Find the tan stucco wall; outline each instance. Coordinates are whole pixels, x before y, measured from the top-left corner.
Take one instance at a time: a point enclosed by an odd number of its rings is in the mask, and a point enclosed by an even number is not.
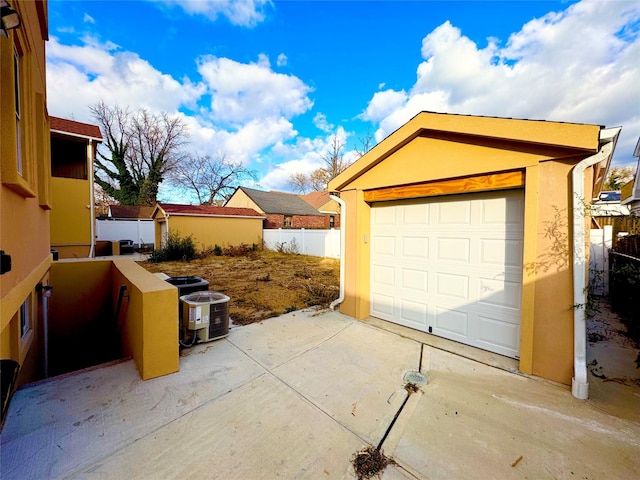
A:
[[[124,353],[133,357],[141,376],[144,380],[176,372],[179,368],[178,319],[178,289],[150,273],[130,259],[114,259],[112,272],[113,278],[112,293],[115,310],[120,285],[126,285],[128,297],[122,304],[119,321],[122,325],[123,349]]]
[[[250,208],[262,214],[266,213],[256,204],[256,203],[241,190],[237,190],[233,195],[225,204],[226,207],[246,208]]]
[[[177,232],[182,236],[192,235],[197,249],[201,250],[218,245],[223,247],[242,244],[255,245],[262,245],[262,218],[232,217],[179,216],[172,215],[169,218],[169,229],[173,232]],[[159,231],[159,222],[156,222],[156,235]]]
[[[512,129],[506,120],[482,119],[493,127],[478,126],[478,118],[460,117],[463,125],[453,126],[454,116],[445,116],[446,123],[455,131],[469,129],[469,123],[474,124],[475,132],[490,132],[493,138],[461,137],[450,134],[438,134],[436,138],[410,136],[403,140],[394,133],[399,145],[386,144],[386,148],[371,151],[360,160],[365,166],[354,164],[351,169],[330,182],[329,190],[339,189],[341,197],[347,204],[346,237],[345,299],[341,306],[341,312],[359,319],[369,317],[370,235],[370,205],[364,201],[364,192],[371,189],[422,183],[454,178],[517,170],[525,172],[524,266],[523,277],[520,370],[567,384],[571,382],[573,354],[573,298],[570,242],[572,217],[570,172],[573,165],[594,153],[598,146],[599,127],[590,125],[569,125],[561,147],[548,146],[562,136],[563,125],[555,124],[552,133],[547,124],[531,123],[531,131],[522,131],[522,121],[517,121]],[[527,143],[513,142],[517,135],[522,135]],[[544,134],[550,134],[549,142],[542,142]],[[578,145],[579,149],[568,149],[567,144]],[[547,145],[538,145],[531,143],[534,139]],[[499,140],[501,133],[510,140]]]
[[[91,211],[88,207],[91,203],[91,190],[89,180],[53,177],[51,181],[52,199],[51,224],[51,247],[59,251],[60,258],[82,258],[88,256],[91,243]]]
[[[10,4],[21,15],[22,27],[9,32],[8,38],[0,34],[0,69],[2,77],[0,84],[0,248],[12,259],[12,270],[0,276],[0,357],[13,359],[19,362],[23,368],[18,383],[29,380],[37,357],[40,308],[39,294],[35,290],[38,283],[47,282],[51,258],[49,251],[49,127],[46,110],[45,60],[44,41],[38,17],[37,7],[47,4],[25,1],[15,1]],[[23,166],[22,175],[18,171],[16,153],[17,139],[14,92],[14,48],[18,44],[21,50],[20,109],[21,143]],[[19,308],[31,294],[32,301],[32,331],[20,340]]]

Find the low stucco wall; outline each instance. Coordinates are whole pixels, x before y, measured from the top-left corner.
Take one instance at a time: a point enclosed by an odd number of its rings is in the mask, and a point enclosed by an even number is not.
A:
[[[143,380],[177,372],[179,367],[178,324],[178,289],[153,275],[130,259],[114,259],[112,271],[113,279],[111,288],[114,312],[117,307],[120,285],[126,286],[126,296],[123,298],[117,320],[121,330],[123,353],[133,358]]]
[[[94,259],[54,262],[51,268],[51,283],[54,288],[50,302],[49,331],[49,362],[50,376],[91,366],[121,357],[132,357],[143,380],[175,372],[179,369],[177,289],[148,272],[129,258],[119,259]],[[117,308],[118,296],[121,284],[127,287],[118,313]]]

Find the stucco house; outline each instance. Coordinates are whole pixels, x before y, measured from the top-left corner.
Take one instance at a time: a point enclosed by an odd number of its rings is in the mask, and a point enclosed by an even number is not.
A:
[[[93,191],[93,166],[98,144],[102,142],[102,135],[98,126],[50,116],[51,154],[51,193],[52,200],[51,223],[51,247],[58,252],[59,258],[82,258],[93,257],[95,253],[95,207]]]
[[[345,239],[341,312],[358,319],[375,317],[519,360],[520,371],[571,385],[574,396],[587,398],[585,305],[587,222],[583,204],[598,196],[620,129],[593,125],[421,112],[399,128],[329,183],[329,191],[338,194],[345,205],[342,216]]]
[[[295,194],[272,191],[268,192],[239,186],[225,204],[226,207],[247,208],[253,209],[266,217],[264,224],[264,229],[289,228],[329,228],[329,218],[328,218]]]
[[[0,83],[0,196],[0,378],[2,385],[1,411],[3,419],[13,388],[36,378],[41,368],[39,361],[43,306],[46,301],[44,286],[49,284],[52,259],[50,251],[49,231],[51,206],[49,121],[46,104],[45,42],[49,37],[45,2],[11,2],[10,6],[19,15],[21,26],[5,31],[3,21],[0,37],[0,62],[2,79]]]
[[[320,191],[315,191],[301,196],[302,199],[314,208],[320,213],[324,215],[328,223],[326,224],[327,228],[338,228],[340,225],[340,205],[334,200],[330,198],[330,193],[326,190],[322,190]]]
[[[183,237],[192,236],[195,245],[200,251],[218,245],[222,247],[244,244],[251,245],[262,245],[262,224],[265,217],[254,210],[249,208],[220,207],[205,205],[187,205],[164,203],[158,203],[154,209],[152,216],[155,222],[155,243],[157,247],[163,245],[169,232],[174,232]]]

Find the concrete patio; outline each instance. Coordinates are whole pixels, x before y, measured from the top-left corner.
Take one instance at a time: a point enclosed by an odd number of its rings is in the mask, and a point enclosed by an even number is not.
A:
[[[430,342],[435,338],[381,322],[358,322],[337,313],[295,312],[260,323],[232,329],[227,338],[183,352],[179,373],[142,382],[132,361],[125,361],[32,384],[15,392],[2,434],[0,477],[4,480],[58,478],[115,479],[189,479],[357,478],[350,461],[355,453],[368,444],[377,446],[383,438],[382,450],[397,463],[386,468],[382,478],[473,479],[640,478],[640,420],[637,414],[606,410],[597,402],[575,400],[567,387],[513,373],[514,361],[472,349],[450,353],[447,345]],[[428,373],[429,383],[409,397],[392,427],[388,429],[409,394],[404,388],[404,374],[413,369]],[[640,406],[637,388],[618,385],[631,391]]]

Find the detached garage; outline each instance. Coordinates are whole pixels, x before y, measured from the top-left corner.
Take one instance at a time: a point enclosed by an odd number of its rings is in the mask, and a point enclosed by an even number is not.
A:
[[[329,191],[337,192],[345,204],[344,295],[341,312],[359,319],[375,317],[520,360],[519,370],[574,386],[575,395],[584,397],[587,390],[585,358],[584,310],[572,306],[584,303],[583,285],[586,277],[584,203],[597,196],[620,130],[591,125],[442,114],[421,112],[330,182]]]
[[[211,206],[207,205],[189,205],[162,203],[158,203],[154,209],[152,216],[155,223],[155,243],[158,247],[164,245],[170,232],[175,233],[183,237],[191,236],[197,249],[201,251],[218,245],[222,247],[235,246],[242,244],[253,245],[262,245],[262,225],[265,217],[261,215],[253,209]]]

